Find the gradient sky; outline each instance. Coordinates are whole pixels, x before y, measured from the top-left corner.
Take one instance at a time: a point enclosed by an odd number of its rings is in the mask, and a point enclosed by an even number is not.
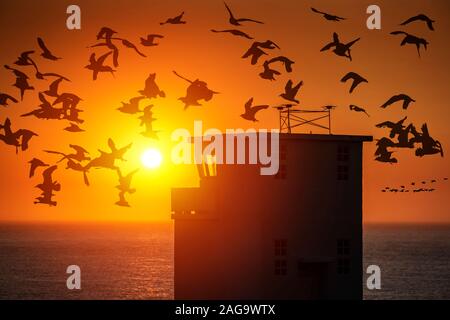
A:
[[[47,88],[50,81],[37,81],[29,68],[25,67],[36,90],[26,92],[23,103],[0,109],[0,121],[11,117],[13,129],[27,128],[39,133],[28,151],[16,155],[13,148],[0,143],[0,220],[41,221],[170,220],[170,187],[196,186],[198,182],[195,168],[170,164],[168,160],[171,145],[170,134],[176,128],[186,128],[193,131],[193,120],[202,119],[206,128],[278,128],[278,115],[273,109],[258,113],[259,123],[253,124],[240,118],[244,103],[253,96],[256,104],[279,104],[284,101],[278,97],[288,79],[305,82],[298,96],[305,107],[319,107],[328,103],[340,106],[333,112],[333,133],[383,136],[387,133],[373,125],[385,120],[397,121],[406,115],[419,128],[426,121],[432,135],[442,143],[446,152],[450,142],[447,129],[450,111],[448,104],[450,100],[448,67],[450,2],[445,0],[423,1],[298,1],[294,0],[228,1],[236,16],[247,17],[265,21],[264,25],[248,24],[240,28],[260,41],[271,39],[282,49],[268,53],[274,56],[281,54],[295,60],[294,73],[281,75],[277,81],[271,82],[257,77],[261,69],[240,58],[252,41],[225,34],[214,34],[208,30],[230,28],[223,2],[219,0],[164,0],[76,1],[82,11],[82,30],[70,31],[65,28],[66,8],[72,1],[44,1],[2,0],[0,4],[1,65],[13,63],[22,51],[37,50],[36,37],[41,36],[54,53],[64,59],[53,62],[34,56],[40,68],[47,72],[59,72],[70,78],[60,89],[81,95],[85,133],[72,134],[62,130],[68,123],[18,117],[38,106],[37,92]],[[448,181],[438,183],[436,192],[416,194],[384,194],[379,191],[386,186],[398,186],[412,182],[450,176],[448,157],[431,156],[417,159],[411,150],[399,151],[394,155],[400,160],[396,166],[373,161],[374,144],[365,144],[364,163],[364,221],[369,222],[450,222],[449,205],[450,187]],[[43,153],[44,149],[68,151],[68,143],[83,145],[95,157],[99,148],[106,150],[109,136],[121,147],[133,141],[133,148],[127,153],[122,167],[125,172],[141,167],[139,156],[147,147],[157,147],[163,151],[166,160],[160,169],[153,171],[143,169],[134,177],[133,184],[139,191],[127,198],[133,208],[122,208],[114,205],[117,195],[115,173],[104,169],[90,170],[91,187],[85,187],[80,173],[61,169],[54,175],[62,185],[62,191],[57,194],[58,207],[37,206],[32,203],[40,190],[32,188],[41,180],[40,174],[32,180],[28,179],[28,162],[33,156],[52,163],[56,157]],[[124,37],[138,44],[139,37],[158,32],[165,36],[158,47],[139,47],[148,57],[142,58],[130,50],[121,49],[120,64],[114,78],[109,74],[101,74],[98,81],[92,81],[92,74],[84,68],[93,50],[86,47],[94,43],[97,32],[103,26],[111,27]],[[138,118],[115,111],[119,104],[137,95],[149,73],[157,72],[157,82],[168,97],[153,100],[156,121],[153,127],[161,131],[159,142],[142,138]],[[183,104],[176,99],[185,95],[187,83],[171,74],[173,69],[187,77],[206,81],[210,88],[221,93],[201,107],[192,107],[183,113]],[[352,50],[353,61],[318,51],[331,40],[335,30],[344,42],[362,37]],[[388,35],[393,30],[404,30],[427,39],[431,44],[420,60],[413,46],[399,47],[401,37]],[[405,112],[398,104],[383,111],[378,107],[393,95],[404,92],[418,101]],[[366,29],[366,7],[371,4],[380,5],[382,12],[382,30]],[[369,80],[350,95],[347,84],[340,83],[339,79],[349,71],[358,72]],[[402,28],[398,24],[417,13],[424,13],[436,20],[434,33],[423,24],[417,23]],[[7,70],[0,68],[0,90],[18,97],[18,89],[11,87],[15,77]],[[349,18],[339,23],[329,22],[310,11],[310,6]],[[186,25],[158,25],[169,17],[177,15],[185,10]],[[372,117],[348,111],[348,104],[363,106]]]

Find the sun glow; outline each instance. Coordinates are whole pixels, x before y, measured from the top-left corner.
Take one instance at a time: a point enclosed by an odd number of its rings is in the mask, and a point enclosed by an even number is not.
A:
[[[159,167],[160,167],[161,164],[163,159],[160,151],[156,149],[146,149],[148,150],[144,151],[141,157],[141,161],[144,167],[151,169],[155,169]]]

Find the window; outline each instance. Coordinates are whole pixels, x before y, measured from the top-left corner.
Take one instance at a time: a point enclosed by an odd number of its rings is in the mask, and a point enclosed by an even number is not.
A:
[[[348,239],[338,239],[337,242],[337,273],[340,274],[345,275],[350,273],[350,240]]]
[[[348,162],[350,157],[349,146],[345,145],[339,145],[337,151],[337,161],[344,162]]]
[[[286,260],[282,260],[279,259],[275,260],[275,275],[286,275],[287,273],[287,262]]]
[[[348,180],[348,166],[344,165],[338,165],[337,170],[337,180],[340,181],[344,181]]]
[[[275,252],[275,256],[286,256],[287,254],[287,240],[285,239],[277,239],[274,241],[275,247],[274,245]]]
[[[338,262],[337,269],[338,274],[346,275],[350,273],[350,260],[347,258],[338,258]]]
[[[347,239],[339,239],[337,242],[337,254],[340,255],[349,255],[350,253],[350,241]]]

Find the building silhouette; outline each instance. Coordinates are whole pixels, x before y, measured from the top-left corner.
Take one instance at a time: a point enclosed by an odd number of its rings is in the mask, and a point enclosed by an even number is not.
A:
[[[362,158],[363,142],[373,140],[370,136],[299,134],[280,134],[279,170],[276,176],[260,176],[259,165],[198,165],[200,180],[199,188],[172,188],[172,217],[174,221],[174,263],[175,299],[362,299],[363,282],[362,261]]]

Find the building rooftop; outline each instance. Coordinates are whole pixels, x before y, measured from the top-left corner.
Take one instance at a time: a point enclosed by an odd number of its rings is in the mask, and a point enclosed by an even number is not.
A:
[[[333,141],[347,141],[360,142],[369,141],[367,142],[373,141],[373,136],[348,135],[344,135],[322,134],[316,134],[284,133],[280,133],[280,139],[285,140],[289,139],[298,140],[310,140]]]

